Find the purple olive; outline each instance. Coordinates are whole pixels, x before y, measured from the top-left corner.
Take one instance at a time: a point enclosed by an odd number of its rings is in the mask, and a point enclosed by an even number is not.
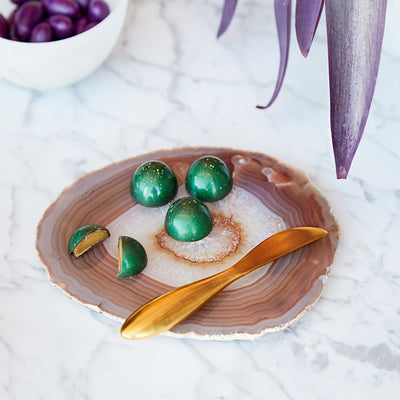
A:
[[[14,22],[15,14],[18,8],[15,8],[10,14],[7,19],[9,26]]]
[[[8,36],[8,23],[4,16],[1,13],[0,15],[0,37],[3,38],[7,38]]]
[[[23,4],[29,0],[11,0],[11,2],[19,6]]]
[[[44,7],[49,15],[64,15],[73,18],[77,17],[80,11],[78,3],[74,0],[43,0]]]
[[[53,38],[52,30],[50,26],[47,22],[41,22],[34,27],[31,32],[30,38],[30,42],[33,42],[37,43],[42,42],[48,42],[52,40]]]
[[[9,39],[13,40],[14,41],[21,41],[21,40],[18,36],[17,31],[16,33],[16,28],[14,23],[13,23],[9,25]]]
[[[110,11],[108,4],[106,3],[102,0],[90,0],[88,6],[87,11],[89,19],[94,22],[100,22],[106,17],[109,15]]]
[[[11,3],[13,3],[17,5],[18,6],[20,6],[28,1],[34,1],[32,0],[11,0]],[[37,1],[42,1],[40,0],[34,0]]]
[[[88,23],[89,22],[87,17],[86,16],[82,16],[76,21],[75,26],[75,33],[78,34],[82,33],[84,30],[84,29]]]
[[[98,22],[90,22],[84,27],[83,32],[84,32],[92,28],[98,24]]]
[[[57,39],[63,39],[71,36],[75,34],[75,28],[74,24],[71,19],[67,16],[63,15],[53,15],[46,20],[51,27],[54,34]]]
[[[37,24],[43,19],[44,15],[44,11],[42,3],[38,1],[34,0],[30,0],[20,6],[16,12],[14,20],[17,35],[23,40],[29,39],[33,27]]]
[[[15,8],[10,14],[7,19],[8,20],[9,32],[9,38],[12,40],[17,41],[21,41],[16,32],[16,29],[14,21],[16,12],[18,9],[19,8]]]
[[[78,3],[81,9],[82,10],[86,10],[88,6],[89,2],[89,0],[77,0]]]

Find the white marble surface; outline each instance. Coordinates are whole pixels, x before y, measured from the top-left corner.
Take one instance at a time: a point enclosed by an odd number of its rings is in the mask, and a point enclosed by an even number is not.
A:
[[[1,248],[0,281],[0,399],[11,399],[216,399],[387,399],[400,399],[400,272],[398,259],[400,232],[400,73],[400,2],[389,1],[386,32],[376,92],[366,130],[347,181],[336,181],[329,130],[327,59],[325,26],[322,22],[308,60],[301,58],[293,40],[290,61],[283,90],[275,105],[267,111],[256,110],[254,105],[266,102],[273,89],[278,60],[278,54],[271,0],[240,0],[233,26],[221,40],[215,40],[222,0],[191,1],[131,0],[128,20],[119,44],[103,67],[84,81],[68,88],[43,93],[22,89],[0,79],[0,156]],[[119,336],[119,325],[67,298],[62,291],[52,286],[35,252],[35,228],[42,214],[63,188],[84,174],[116,161],[153,150],[185,145],[227,146],[264,152],[304,169],[329,199],[341,226],[342,239],[330,277],[320,300],[314,309],[289,329],[251,342],[207,342],[160,337],[138,342],[127,342]]]

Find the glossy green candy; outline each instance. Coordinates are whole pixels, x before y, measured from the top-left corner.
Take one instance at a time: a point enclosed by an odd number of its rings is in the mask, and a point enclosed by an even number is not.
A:
[[[187,197],[176,200],[170,207],[166,215],[165,222],[165,231],[173,238],[181,241],[190,242],[200,240],[206,236],[211,232],[213,224],[210,212],[206,206],[200,201],[191,197]]]
[[[139,166],[136,170],[132,178],[130,190],[133,197],[136,201],[145,206],[156,207],[165,205],[175,197],[178,189],[176,177],[170,167],[164,163],[159,161],[149,161]]]
[[[118,244],[119,252],[119,259],[118,266],[119,274],[116,276],[119,278],[125,278],[133,276],[138,274],[143,271],[147,264],[147,255],[142,245],[136,240],[130,237],[126,236],[120,236]]]
[[[108,230],[102,226],[94,224],[90,224],[81,227],[74,232],[69,241],[68,246],[68,254],[78,257],[97,244],[108,238],[110,234]]]
[[[189,169],[186,178],[186,189],[192,196],[202,201],[213,202],[223,198],[231,191],[233,182],[231,174],[225,163],[219,158],[212,156],[205,156],[196,160]]]

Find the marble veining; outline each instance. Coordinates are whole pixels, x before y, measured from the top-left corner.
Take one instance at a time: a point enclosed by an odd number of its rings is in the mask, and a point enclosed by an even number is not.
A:
[[[46,92],[25,90],[0,79],[0,166],[1,223],[0,236],[0,399],[188,399],[209,400],[262,399],[400,399],[400,277],[398,255],[400,232],[400,73],[400,2],[389,1],[380,71],[368,124],[347,181],[336,181],[329,129],[329,113],[326,35],[323,19],[307,60],[303,59],[296,47],[294,33],[286,81],[276,104],[266,111],[255,110],[257,104],[265,104],[273,89],[278,66],[278,50],[274,22],[272,0],[240,0],[234,22],[224,37],[216,40],[222,0],[131,0],[126,24],[117,47],[104,65],[87,79],[70,87]],[[264,152],[305,170],[331,203],[341,227],[342,236],[330,277],[315,308],[289,328],[254,341],[219,342],[178,339],[162,336],[139,342],[128,342],[119,337],[119,324],[74,302],[51,285],[34,248],[36,226],[43,212],[62,190],[84,174],[117,161],[149,151],[187,145],[226,146]]]

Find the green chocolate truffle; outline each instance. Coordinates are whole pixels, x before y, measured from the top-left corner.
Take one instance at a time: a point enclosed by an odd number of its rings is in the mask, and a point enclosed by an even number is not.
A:
[[[130,237],[126,236],[120,236],[118,244],[119,252],[119,259],[118,266],[119,274],[116,276],[119,278],[125,278],[133,276],[138,274],[143,271],[147,264],[147,255],[142,245],[136,240]]]
[[[189,169],[186,176],[186,191],[194,197],[202,201],[209,202],[213,202],[223,198],[231,191],[233,182],[231,174],[225,163],[219,158],[212,156],[205,156],[196,160]]]
[[[171,237],[177,240],[188,242],[196,241],[201,239],[208,235],[211,231],[213,226],[212,218],[210,212],[207,207],[200,201],[191,197],[186,197],[177,200],[172,204],[167,212],[165,220],[165,230]]]
[[[164,205],[171,201],[176,195],[178,187],[176,178],[170,167],[165,163],[158,161],[149,161],[139,166],[133,175],[130,188],[131,194],[136,201],[145,206],[156,207]]]

